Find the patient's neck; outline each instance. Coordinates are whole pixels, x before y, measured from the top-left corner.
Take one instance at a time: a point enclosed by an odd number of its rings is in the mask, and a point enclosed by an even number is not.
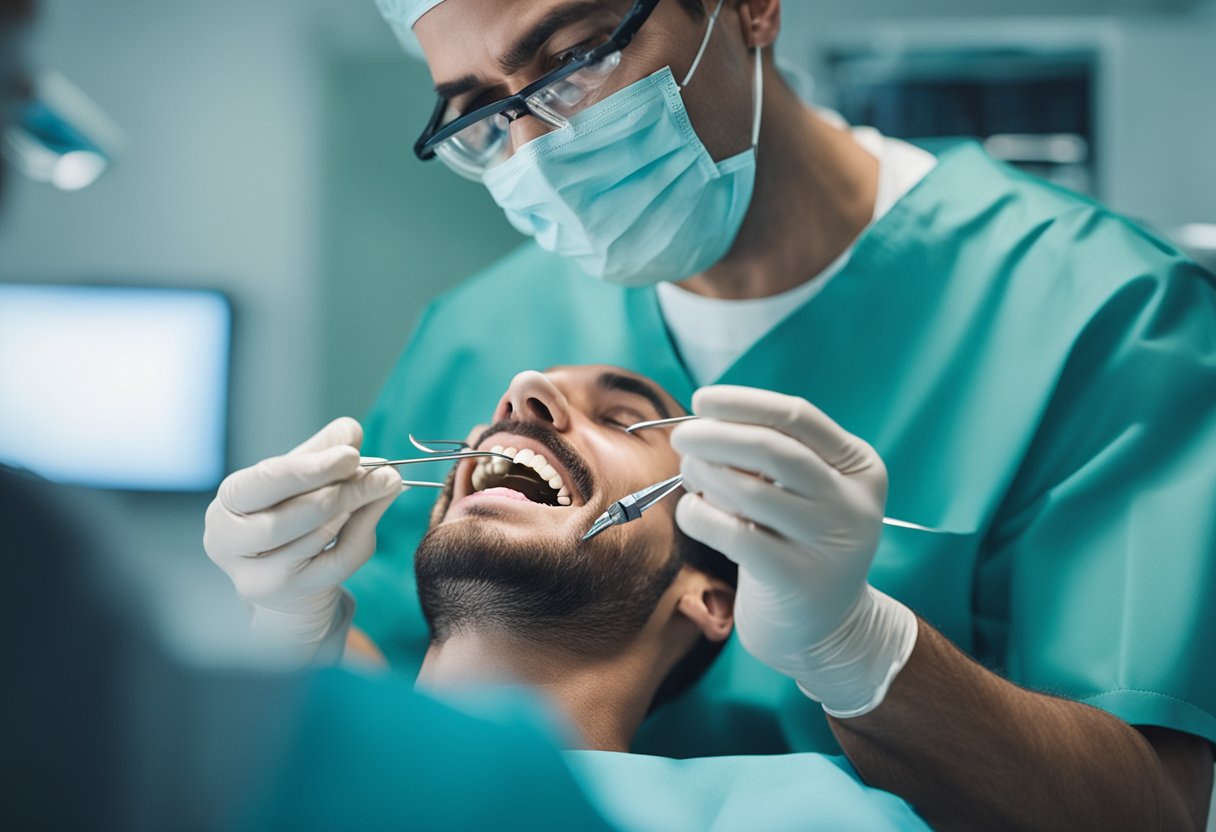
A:
[[[566,721],[579,732],[582,748],[627,752],[657,690],[656,656],[649,656],[646,646],[631,647],[610,658],[591,658],[497,633],[485,634],[465,630],[453,635],[441,644],[431,643],[416,682],[420,689],[438,693],[487,685],[520,684],[537,690],[560,708]]]

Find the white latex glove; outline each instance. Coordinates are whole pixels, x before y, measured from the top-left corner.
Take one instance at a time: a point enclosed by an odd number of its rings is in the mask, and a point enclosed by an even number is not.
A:
[[[703,419],[681,425],[672,432],[672,445],[683,457],[681,469],[687,492],[677,508],[677,523],[686,534],[725,554],[740,566],[735,609],[736,630],[744,647],[761,661],[797,681],[805,694],[822,703],[829,714],[842,718],[859,716],[877,707],[915,645],[917,618],[905,606],[869,586],[866,578],[880,538],[887,491],[887,474],[882,460],[866,442],[848,433],[804,399],[744,387],[719,386],[700,389],[693,398],[693,411]]]
[[[228,574],[241,598],[252,607],[254,630],[281,651],[284,662],[292,666],[312,661],[332,634],[343,635],[353,615],[353,599],[340,586],[371,557],[375,549],[375,528],[384,512],[403,489],[401,476],[392,468],[360,469],[361,426],[354,419],[340,418],[284,456],[270,458],[226,477],[207,512],[204,545],[209,557]],[[341,656],[341,644],[326,650],[334,661]]]

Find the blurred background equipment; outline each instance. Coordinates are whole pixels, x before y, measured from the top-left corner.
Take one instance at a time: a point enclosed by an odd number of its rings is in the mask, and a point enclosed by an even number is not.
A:
[[[1031,42],[978,48],[970,38],[953,45],[924,43],[911,39],[895,48],[882,44],[833,47],[826,55],[825,87],[835,93],[834,107],[849,123],[873,126],[887,135],[907,139],[935,152],[964,139],[980,140],[991,155],[1059,185],[1092,196],[1099,196],[1094,161],[1098,149],[1094,120],[1098,74],[1098,53],[1084,46],[1044,48]]]
[[[177,289],[63,285],[0,284],[0,461],[25,468],[56,482],[103,488],[143,491],[211,492],[222,479],[226,465],[227,406],[231,312],[227,299],[217,292]]]
[[[1089,196],[1150,227],[1166,229],[1216,220],[1216,165],[1209,136],[1216,134],[1216,107],[1202,105],[1216,72],[1216,21],[1190,0],[1095,4],[1080,0],[1059,4],[1054,13],[1045,13],[1032,2],[1018,4],[996,0],[972,6],[969,15],[948,14],[935,0],[918,0],[886,15],[872,13],[886,1],[876,0],[863,19],[843,14],[806,30],[805,59],[817,81],[817,103],[838,110],[851,123],[869,125],[937,152],[961,140],[979,141],[991,155],[1058,185]],[[812,26],[816,12],[807,8],[794,15],[797,22]]]
[[[1216,223],[1191,223],[1173,229],[1169,234],[1170,238],[1198,262],[1214,274],[1216,274]]]
[[[33,83],[32,96],[15,123],[0,139],[5,158],[30,179],[49,184],[62,191],[78,191],[92,185],[108,168],[122,143],[121,131],[88,96],[60,74],[49,70],[37,77]]]

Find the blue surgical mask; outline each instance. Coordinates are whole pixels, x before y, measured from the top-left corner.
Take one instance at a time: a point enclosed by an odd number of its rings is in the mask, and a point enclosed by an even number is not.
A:
[[[509,159],[486,173],[484,183],[513,226],[536,239],[542,248],[573,260],[588,274],[615,284],[635,287],[685,279],[712,267],[730,251],[750,206],[756,175],[756,142],[758,138],[762,92],[761,67],[757,49],[753,148],[715,164],[693,129],[670,67],[631,85],[573,117],[568,128],[548,133],[523,146]],[[689,84],[696,62],[683,85]]]

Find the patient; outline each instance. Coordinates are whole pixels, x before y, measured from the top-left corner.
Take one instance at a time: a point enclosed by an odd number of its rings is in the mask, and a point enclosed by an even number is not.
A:
[[[682,414],[680,406],[654,383],[634,374],[611,367],[591,366],[522,373],[514,379],[493,415],[494,424],[469,439],[476,448],[502,450],[517,460],[465,460],[454,469],[432,515],[431,526],[414,556],[418,590],[432,639],[417,682],[420,688],[435,690],[503,682],[521,683],[543,692],[561,708],[586,748],[625,751],[648,711],[694,682],[713,660],[732,629],[736,568],[726,557],[683,535],[674,523],[675,496],[649,510],[642,519],[582,542],[581,537],[612,501],[678,473],[679,462],[663,429],[625,433],[631,423]]]
[[[607,506],[621,497],[674,475],[680,465],[664,428],[627,434],[626,426],[683,412],[671,397],[645,378],[612,367],[565,367],[517,375],[495,410],[490,427],[476,430],[469,440],[477,449],[499,449],[515,460],[469,459],[455,466],[415,554],[416,587],[432,637],[415,685],[440,699],[505,683],[525,685],[555,704],[574,734],[563,743],[573,749],[563,757],[594,807],[620,829],[788,828],[833,830],[926,829],[908,805],[892,795],[866,787],[845,760],[814,754],[713,757],[678,760],[627,752],[647,712],[691,683],[711,664],[733,629],[736,568],[725,557],[681,535],[674,522],[675,498],[659,503],[640,519],[583,542],[581,538]],[[494,805],[483,780],[463,780],[461,804]],[[587,828],[581,823],[547,822],[548,801],[539,801],[537,818],[520,828]],[[486,758],[485,744],[473,741],[444,749],[478,763]],[[497,764],[528,780],[529,763],[501,755]],[[433,750],[412,736],[405,747],[421,752],[424,767]],[[491,719],[497,719],[505,698],[490,696]],[[299,781],[298,792],[311,793],[312,777]],[[537,790],[548,787],[539,773],[530,779]],[[333,764],[345,772],[354,761],[339,758]],[[316,764],[305,753],[298,757],[307,769]]]

